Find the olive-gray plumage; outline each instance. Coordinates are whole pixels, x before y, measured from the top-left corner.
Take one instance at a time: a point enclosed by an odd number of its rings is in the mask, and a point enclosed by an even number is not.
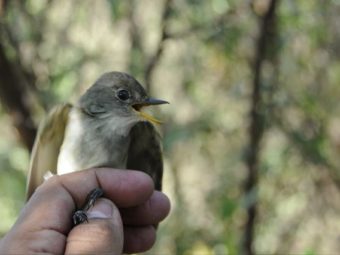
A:
[[[37,186],[43,182],[45,174],[50,171],[54,174],[62,174],[94,167],[108,167],[126,169],[137,169],[148,173],[154,180],[156,189],[161,189],[163,166],[161,149],[159,136],[151,122],[158,122],[150,116],[140,111],[143,106],[167,103],[166,101],[150,98],[138,81],[128,74],[119,72],[110,72],[102,75],[80,98],[75,105],[66,104],[55,107],[50,113],[40,127],[32,154],[27,190],[27,197],[29,198]]]

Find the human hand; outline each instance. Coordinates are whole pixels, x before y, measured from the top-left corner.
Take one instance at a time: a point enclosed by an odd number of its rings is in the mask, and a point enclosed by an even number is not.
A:
[[[147,175],[139,171],[98,168],[57,176],[51,177],[38,188],[23,209],[16,223],[0,242],[0,254],[8,254],[12,253],[19,254],[41,253],[62,254],[114,254],[142,252],[151,248],[156,238],[156,231],[155,226],[166,217],[170,209],[169,199],[162,192],[154,191],[152,179]],[[104,198],[100,198],[88,212],[88,222],[73,227],[72,216],[76,208],[80,208],[84,202],[88,193],[96,187],[104,189]]]

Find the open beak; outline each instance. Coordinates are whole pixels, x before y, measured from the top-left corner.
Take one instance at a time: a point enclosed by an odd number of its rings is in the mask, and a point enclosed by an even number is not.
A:
[[[132,106],[138,113],[141,117],[155,124],[160,124],[163,122],[159,120],[158,120],[152,116],[146,113],[141,111],[142,108],[147,106],[165,104],[169,104],[169,102],[162,100],[154,98],[148,98],[140,102],[138,102],[132,105]]]

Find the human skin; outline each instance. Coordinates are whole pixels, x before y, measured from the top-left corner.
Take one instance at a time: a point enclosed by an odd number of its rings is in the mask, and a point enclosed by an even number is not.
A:
[[[52,177],[39,186],[33,195],[24,207],[12,229],[0,241],[0,254],[34,254],[39,253],[64,254],[115,254],[143,252],[151,248],[156,240],[156,225],[166,217],[170,209],[169,199],[161,192],[154,190],[153,182],[151,178],[143,172],[130,170],[121,170],[106,168],[96,168]],[[99,199],[88,212],[88,222],[73,227],[72,215],[76,209],[82,206],[88,193],[98,187],[104,190],[104,198]]]

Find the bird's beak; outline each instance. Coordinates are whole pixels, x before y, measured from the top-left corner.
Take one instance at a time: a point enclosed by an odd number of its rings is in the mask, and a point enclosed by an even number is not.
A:
[[[154,105],[167,104],[169,104],[169,102],[162,100],[154,98],[146,98],[145,100],[138,102],[132,105],[132,106],[138,113],[141,117],[155,124],[160,124],[163,122],[159,120],[158,120],[152,116],[144,112],[140,111],[143,107]]]
[[[145,106],[156,105],[165,104],[169,104],[169,102],[162,100],[154,98],[148,98],[144,100],[141,104]]]

